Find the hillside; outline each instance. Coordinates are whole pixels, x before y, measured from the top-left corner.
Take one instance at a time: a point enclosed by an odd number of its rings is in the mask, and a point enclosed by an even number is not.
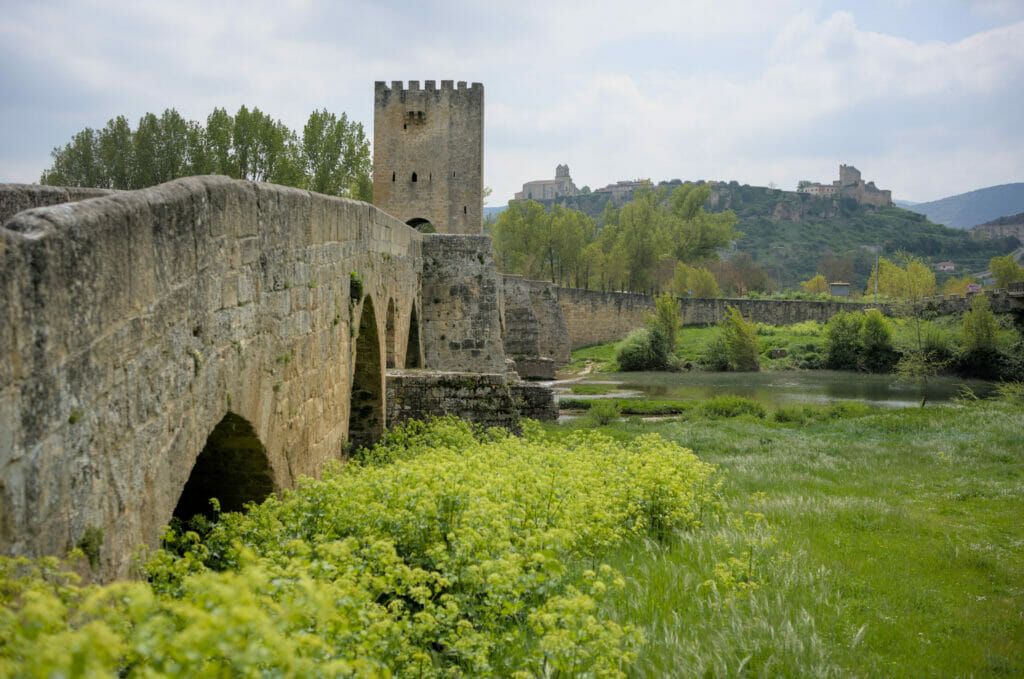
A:
[[[911,210],[925,215],[933,222],[959,229],[967,229],[985,222],[1024,211],[1024,183],[1013,183],[980,189],[930,202],[915,204]]]
[[[786,287],[793,287],[821,271],[833,280],[847,280],[862,290],[875,263],[875,247],[881,247],[881,256],[892,257],[902,250],[932,262],[952,260],[957,268],[953,275],[986,269],[990,257],[1004,254],[1019,245],[1016,237],[990,240],[972,239],[969,232],[932,223],[924,215],[897,207],[877,208],[860,204],[850,198],[826,198],[729,182],[714,185],[706,210],[713,212],[732,209],[738,217],[736,228],[745,235],[735,244],[739,250],[750,252],[754,259]],[[592,194],[557,199],[565,207],[582,211],[599,220],[608,195]],[[550,208],[556,201],[539,201]],[[663,185],[671,188],[678,181]]]
[[[865,286],[875,261],[875,248],[880,247],[881,256],[891,257],[902,250],[932,262],[953,260],[959,276],[966,270],[983,270],[991,257],[1004,254],[1018,245],[1017,239],[972,240],[968,232],[933,223],[921,214],[897,207],[877,208],[860,204],[850,198],[827,198],[731,183],[715,185],[708,208],[714,211],[732,209],[738,216],[737,229],[745,234],[737,243],[737,248],[750,252],[759,263],[781,279],[784,286],[792,286],[820,271],[830,278],[848,278],[858,288]]]

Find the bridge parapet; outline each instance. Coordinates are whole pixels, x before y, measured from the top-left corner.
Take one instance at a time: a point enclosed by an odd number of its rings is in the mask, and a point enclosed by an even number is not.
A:
[[[298,475],[317,475],[325,461],[341,458],[349,431],[356,362],[377,361],[369,379],[380,383],[367,391],[383,401],[385,340],[399,364],[404,364],[411,319],[419,302],[423,235],[368,204],[271,185],[213,177],[201,177],[18,213],[0,229],[0,345],[10,359],[0,364],[0,552],[11,554],[62,554],[90,528],[103,530],[99,557],[102,578],[124,576],[135,544],[155,545],[210,434],[219,423],[243,421],[276,489],[290,486]],[[376,338],[356,356],[360,319],[373,318]],[[397,307],[389,328],[384,327],[390,300]],[[353,296],[354,271],[364,290]],[[20,189],[0,186],[0,197]]]

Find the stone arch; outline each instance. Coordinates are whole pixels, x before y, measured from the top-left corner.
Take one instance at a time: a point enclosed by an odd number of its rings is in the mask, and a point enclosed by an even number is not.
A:
[[[436,229],[432,223],[428,220],[423,218],[414,218],[407,221],[406,224],[411,227],[414,228],[423,233],[435,233]]]
[[[386,368],[390,369],[396,367],[396,352],[397,348],[396,335],[396,317],[395,304],[393,299],[389,299],[386,315],[385,324],[385,338]]]
[[[352,364],[353,368],[348,429],[348,438],[353,447],[370,445],[383,434],[384,425],[383,378],[379,337],[376,315],[372,299],[369,295],[364,298]]]
[[[422,364],[419,331],[418,317],[415,303],[412,304],[410,312],[409,332],[407,342],[404,368],[409,369],[421,368]]]
[[[209,498],[217,498],[222,511],[240,511],[247,502],[261,502],[275,491],[272,470],[264,447],[251,424],[241,416],[229,411],[211,431],[202,450],[196,460],[173,513],[174,518],[188,520],[198,513],[214,519],[214,513]]]

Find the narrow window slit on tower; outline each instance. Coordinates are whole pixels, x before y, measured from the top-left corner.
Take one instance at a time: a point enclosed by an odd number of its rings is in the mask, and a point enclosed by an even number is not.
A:
[[[411,177],[411,181],[413,182],[417,182],[418,181],[417,174],[416,172],[413,172]]]
[[[392,182],[395,182],[396,180],[396,174],[394,171],[392,174]]]
[[[464,206],[464,214],[467,214],[467,206]]]

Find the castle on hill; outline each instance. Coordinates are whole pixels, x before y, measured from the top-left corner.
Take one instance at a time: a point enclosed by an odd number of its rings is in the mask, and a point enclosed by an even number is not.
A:
[[[861,172],[851,165],[840,165],[839,180],[834,181],[830,184],[814,183],[802,183],[797,192],[824,197],[851,197],[859,202],[880,207],[887,207],[892,205],[891,190],[879,190],[873,182],[864,182],[861,176]]]
[[[523,190],[514,195],[515,200],[538,200],[553,199],[562,197],[579,195],[580,192],[570,177],[568,164],[559,164],[556,168],[555,178],[551,180],[535,180],[524,183]]]

